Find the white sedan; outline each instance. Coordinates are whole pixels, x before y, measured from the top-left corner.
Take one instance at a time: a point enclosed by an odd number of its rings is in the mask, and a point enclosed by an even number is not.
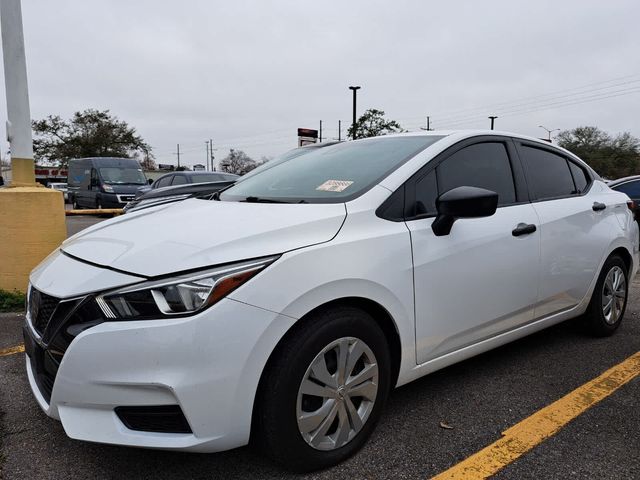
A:
[[[376,425],[391,388],[583,313],[582,322],[594,335],[609,336],[619,327],[625,312],[629,282],[638,269],[638,230],[627,195],[610,190],[593,170],[571,153],[535,139],[507,133],[482,131],[395,135],[358,140],[312,150],[266,168],[209,199],[194,199],[148,209],[100,223],[69,239],[31,273],[24,335],[27,354],[26,370],[35,397],[46,414],[61,421],[66,433],[75,439],[121,445],[207,452],[236,448],[256,437],[271,457],[288,468],[300,471],[329,467],[360,449]]]

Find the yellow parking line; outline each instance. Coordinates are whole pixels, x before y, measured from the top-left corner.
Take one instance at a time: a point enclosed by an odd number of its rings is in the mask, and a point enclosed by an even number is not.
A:
[[[432,480],[457,479],[485,479],[494,474],[557,432],[569,422],[640,374],[640,351],[553,403],[542,409],[505,431],[502,438],[442,473],[435,476]]]
[[[0,357],[11,355],[19,353],[24,352],[24,346],[23,344],[3,349],[0,349]]]

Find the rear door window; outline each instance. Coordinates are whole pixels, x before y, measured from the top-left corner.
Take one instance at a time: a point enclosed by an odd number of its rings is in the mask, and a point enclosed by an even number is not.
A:
[[[526,168],[528,181],[534,199],[539,200],[543,200],[569,196],[577,193],[568,161],[562,156],[540,148],[531,147],[523,145],[520,150]]]

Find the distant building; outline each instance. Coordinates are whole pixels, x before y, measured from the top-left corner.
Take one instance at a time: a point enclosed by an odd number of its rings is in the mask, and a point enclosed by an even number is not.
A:
[[[194,165],[193,166],[193,171],[205,171],[206,168],[205,165],[200,164],[196,164]]]

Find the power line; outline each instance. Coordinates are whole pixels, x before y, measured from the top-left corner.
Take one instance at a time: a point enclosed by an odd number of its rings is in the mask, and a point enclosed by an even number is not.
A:
[[[636,77],[640,77],[640,74],[632,74],[607,80],[600,81],[569,88],[546,93],[493,104],[489,104],[482,106],[471,107],[446,111],[433,116],[442,119],[450,119],[450,117],[465,116],[469,113],[474,112],[479,112],[483,114],[487,111],[495,110],[504,106],[513,106],[514,103],[531,103],[537,100],[550,99],[546,97],[556,96],[559,94],[567,94],[567,92],[576,92],[576,93],[560,96],[574,96],[583,93],[589,93],[593,91],[616,87],[632,83],[640,82],[640,78],[631,81],[619,83],[598,88],[590,88],[598,85],[602,85],[608,83],[613,83]],[[407,121],[425,118],[421,114],[420,116],[400,118],[399,121]],[[577,91],[588,89],[584,92]]]
[[[607,86],[568,95],[554,96],[549,96],[546,98],[534,101],[521,102],[519,101],[508,103],[503,103],[504,107],[499,107],[495,106],[490,109],[494,111],[504,111],[523,107],[524,108],[537,105],[541,103],[546,103],[558,100],[574,100],[584,98],[589,98],[589,94],[596,93],[604,95],[610,93],[616,93],[622,90],[611,90],[629,84],[638,84],[628,88],[640,88],[639,80],[631,82],[625,82],[621,84]],[[478,109],[478,113],[471,114],[452,116],[453,115],[437,117],[442,121],[447,122],[466,119],[484,112],[484,110]]]
[[[536,95],[490,105],[481,106],[452,110],[441,115],[431,115],[436,121],[436,126],[441,129],[480,122],[480,114],[484,114],[488,111],[492,111],[501,116],[511,116],[591,102],[640,92],[640,74],[632,74],[611,79],[594,82],[575,87],[555,91],[540,95]],[[234,137],[220,140],[216,143],[222,147],[230,147],[253,148],[263,146],[279,145],[291,142],[293,138],[291,134],[272,137],[278,133],[291,132],[294,128],[283,128],[281,129],[254,135]],[[200,150],[202,146],[192,146],[186,143],[187,149],[184,144],[181,154]],[[330,138],[329,132],[335,130],[323,128],[323,137]],[[423,115],[398,120],[404,122],[416,118],[424,119]],[[154,154],[160,156],[170,152],[161,151]],[[417,126],[407,128],[416,130],[421,127]],[[337,133],[341,138],[341,128]],[[619,89],[626,86],[631,87]]]
[[[535,112],[549,109],[581,104],[611,98],[628,95],[640,92],[640,86],[633,88],[610,92],[602,92],[602,93],[575,99],[567,99],[559,101],[546,103],[542,103],[538,105],[518,109],[501,111],[499,116],[511,116]],[[444,121],[441,125],[442,128],[449,128],[474,122],[480,119],[475,116],[452,121]]]

